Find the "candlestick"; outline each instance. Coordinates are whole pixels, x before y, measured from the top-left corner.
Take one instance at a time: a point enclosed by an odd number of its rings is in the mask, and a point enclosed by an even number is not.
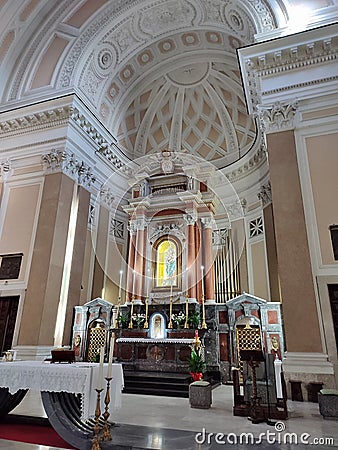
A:
[[[143,328],[147,328],[149,327],[148,320],[148,297],[146,297],[145,302],[146,309],[145,316],[145,320]]]
[[[188,293],[187,291],[186,302],[186,316],[184,328],[186,329],[189,328],[188,319],[189,304],[189,300]]]
[[[97,389],[100,390],[102,390],[103,380],[103,371],[104,353],[104,347],[101,347],[100,350],[99,368],[98,383]]]
[[[205,309],[204,294],[202,294],[202,323],[201,328],[203,329],[207,329],[207,327],[205,319]]]
[[[110,428],[108,424],[108,419],[110,415],[109,411],[110,395],[110,383],[112,379],[112,378],[108,376],[105,378],[107,382],[106,392],[104,401],[105,405],[105,410],[103,414],[104,422],[102,433],[101,438],[100,436],[100,441],[111,440],[112,440],[112,437],[110,432]]]
[[[100,429],[99,419],[101,415],[100,402],[100,395],[102,391],[102,388],[98,389],[95,389],[97,393],[97,399],[95,413],[95,424],[93,428],[93,433],[92,446],[91,450],[101,450],[101,448],[99,444],[99,437],[98,437]]]
[[[108,365],[107,378],[111,378],[112,372],[112,364],[114,351],[115,339],[115,334],[116,333],[112,332],[110,342],[109,357],[108,361]]]
[[[113,326],[114,329],[118,328],[118,322],[120,310],[120,298],[118,301],[116,314],[115,317],[114,321]]]
[[[130,315],[130,319],[128,328],[130,329],[133,328],[132,316],[133,316],[134,301],[135,299],[134,294],[132,298],[131,308]]]
[[[169,329],[173,328],[172,321],[172,295],[170,298],[170,304],[169,319],[170,317],[168,328],[171,328]]]

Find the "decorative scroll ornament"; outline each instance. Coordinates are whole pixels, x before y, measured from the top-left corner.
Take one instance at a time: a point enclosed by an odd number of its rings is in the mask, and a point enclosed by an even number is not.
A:
[[[262,186],[260,191],[257,195],[258,199],[261,200],[262,204],[263,207],[271,203],[272,203],[271,188],[270,180],[268,183]]]
[[[74,153],[68,153],[64,150],[58,150],[54,149],[50,152],[42,155],[42,162],[46,165],[48,170],[55,171],[60,171],[67,174],[76,180],[80,184],[85,186],[89,186],[96,181],[96,177],[93,175],[92,170],[84,161],[78,161],[76,158]]]
[[[281,131],[294,128],[294,119],[298,106],[297,100],[292,103],[283,103],[278,101],[275,104],[268,106],[257,105],[257,115],[260,121],[261,126],[265,132],[269,133],[277,131]]]
[[[150,241],[155,242],[159,237],[164,236],[169,236],[173,235],[177,236],[180,240],[184,241],[184,233],[182,233],[181,228],[183,226],[177,223],[168,223],[164,224],[158,224],[154,229],[150,235]]]

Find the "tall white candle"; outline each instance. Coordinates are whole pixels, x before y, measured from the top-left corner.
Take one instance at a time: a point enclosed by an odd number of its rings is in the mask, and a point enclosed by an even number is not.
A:
[[[108,365],[107,378],[111,378],[112,372],[112,364],[114,352],[115,338],[115,334],[114,331],[111,335],[110,344],[109,357],[108,361]]]
[[[202,293],[202,297],[204,297],[204,267],[202,264],[201,269],[201,276],[202,274],[201,279]]]
[[[103,382],[103,371],[104,353],[104,347],[101,347],[100,350],[99,370],[98,383],[97,388],[98,390],[102,390]]]
[[[173,287],[171,283],[170,296],[171,299],[172,297]]]

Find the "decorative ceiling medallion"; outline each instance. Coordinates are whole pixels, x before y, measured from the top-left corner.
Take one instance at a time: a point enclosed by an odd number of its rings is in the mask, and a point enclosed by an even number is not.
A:
[[[95,51],[94,59],[95,67],[98,73],[105,75],[111,71],[115,67],[116,63],[116,53],[114,48],[108,44],[103,44],[98,47]]]
[[[199,39],[196,33],[184,33],[181,38],[184,45],[189,46],[193,45],[197,45],[199,43]]]
[[[125,83],[129,82],[133,75],[134,75],[134,71],[133,67],[129,64],[120,72],[120,77],[123,82]]]
[[[111,84],[108,90],[108,94],[110,98],[110,99],[114,101],[118,95],[120,91],[120,89],[118,85],[115,82]]]
[[[164,54],[176,49],[176,47],[175,42],[171,39],[166,39],[165,41],[161,41],[158,45],[160,52]]]
[[[103,118],[107,118],[109,113],[109,109],[107,105],[104,103],[102,103],[100,107],[100,116]]]
[[[143,66],[152,61],[154,57],[151,51],[150,50],[146,50],[142,52],[137,56],[137,60],[140,66]]]
[[[208,77],[210,67],[210,63],[206,62],[202,63],[193,63],[176,69],[172,71],[167,74],[167,78],[174,84],[180,86],[196,86]]]
[[[219,33],[215,32],[206,32],[205,34],[208,42],[214,44],[218,44],[222,43],[222,37]]]

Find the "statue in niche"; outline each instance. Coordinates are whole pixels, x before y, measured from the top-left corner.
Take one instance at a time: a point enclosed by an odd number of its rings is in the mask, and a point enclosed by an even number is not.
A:
[[[159,287],[173,286],[177,284],[176,282],[177,268],[177,246],[172,240],[166,239],[161,242],[157,247],[157,256],[156,261],[157,265],[156,276],[156,285]]]

